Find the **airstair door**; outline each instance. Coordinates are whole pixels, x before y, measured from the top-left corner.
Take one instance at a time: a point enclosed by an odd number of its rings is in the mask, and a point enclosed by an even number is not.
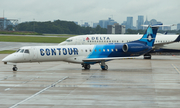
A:
[[[39,57],[38,56],[37,49],[34,47],[32,47],[33,55],[32,59],[35,60]]]
[[[23,54],[24,60],[25,61],[30,61],[31,59],[29,49],[25,49]]]

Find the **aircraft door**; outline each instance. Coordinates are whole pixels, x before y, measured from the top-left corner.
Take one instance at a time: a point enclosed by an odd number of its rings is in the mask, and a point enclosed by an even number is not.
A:
[[[32,47],[32,52],[33,54],[32,59],[35,60],[39,57],[38,56],[37,49],[34,47]]]
[[[29,49],[25,49],[23,54],[24,60],[25,61],[30,61],[31,60],[30,53]]]
[[[78,45],[77,39],[74,39],[75,43],[75,45]]]
[[[81,45],[82,43],[82,39],[80,38],[79,38],[75,39],[76,46],[77,45]]]
[[[82,44],[86,44],[85,41],[86,43],[86,38],[82,38]]]

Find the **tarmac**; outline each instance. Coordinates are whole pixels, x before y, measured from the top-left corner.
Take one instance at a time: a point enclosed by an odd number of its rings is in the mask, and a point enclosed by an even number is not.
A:
[[[102,71],[99,64],[92,65],[90,70],[84,70],[80,64],[71,64],[64,62],[56,62],[34,63],[21,63],[17,65],[19,71],[13,72],[12,69],[12,65],[6,65],[0,62],[0,108],[8,108],[6,107],[14,108],[34,108],[32,107],[39,108],[180,108],[180,56],[164,56],[153,55],[151,60],[145,60],[141,57],[138,59],[132,59],[116,60],[107,62],[109,69],[106,71]],[[2,60],[8,54],[0,54],[0,60]]]

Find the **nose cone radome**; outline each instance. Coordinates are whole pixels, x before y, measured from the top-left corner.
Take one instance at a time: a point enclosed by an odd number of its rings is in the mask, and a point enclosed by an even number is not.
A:
[[[7,56],[3,59],[2,58],[2,63],[3,61],[6,65],[7,62],[12,62],[13,63],[17,62],[17,57],[15,53],[11,54]]]

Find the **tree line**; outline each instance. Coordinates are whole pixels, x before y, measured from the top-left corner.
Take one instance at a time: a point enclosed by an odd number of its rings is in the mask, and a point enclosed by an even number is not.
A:
[[[105,34],[107,33],[107,29],[106,28],[102,28],[98,25],[96,28],[88,27],[82,27],[78,25],[73,22],[69,21],[65,21],[57,20],[53,22],[49,21],[45,22],[26,22],[18,24],[15,28],[16,31],[30,31],[40,33],[57,34]]]
[[[21,23],[14,27],[13,26],[9,26],[5,29],[8,31],[13,31],[13,30],[17,31],[21,31],[33,33],[37,33],[41,34],[45,33],[50,34],[73,34],[77,35],[86,34],[107,34],[107,30],[106,28],[102,28],[98,25],[96,28],[88,27],[82,27],[79,25],[78,25],[71,21],[65,21],[57,20],[53,22],[49,21],[43,22],[27,22]],[[144,34],[145,30],[137,30],[127,29],[125,34]],[[166,32],[174,34],[180,34],[180,30],[169,30],[165,31],[161,30],[158,30],[158,33],[164,33]]]

